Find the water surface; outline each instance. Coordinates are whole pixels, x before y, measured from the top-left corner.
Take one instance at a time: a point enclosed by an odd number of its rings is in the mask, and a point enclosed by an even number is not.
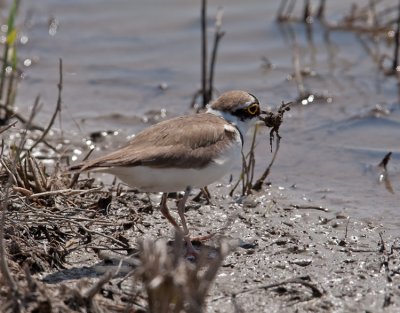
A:
[[[281,149],[269,179],[274,187],[279,186],[291,191],[283,194],[293,198],[293,203],[320,205],[361,218],[376,218],[395,230],[400,224],[400,121],[398,87],[395,78],[383,76],[356,34],[344,31],[329,31],[318,23],[313,24],[311,35],[301,23],[279,24],[274,21],[279,1],[250,0],[245,2],[237,0],[209,1],[209,32],[211,45],[214,17],[220,5],[224,11],[222,29],[226,32],[218,51],[215,86],[220,92],[232,89],[245,89],[255,94],[265,106],[276,107],[283,101],[293,101],[299,94],[292,76],[294,52],[297,48],[301,68],[310,69],[312,75],[304,79],[305,88],[315,94],[323,96],[325,100],[295,107],[287,115],[281,130]],[[120,130],[122,135],[115,137],[115,145],[119,144],[129,135],[147,126],[154,118],[147,121],[146,117],[162,118],[191,113],[190,103],[193,93],[200,88],[200,11],[199,2],[181,0],[113,1],[92,0],[88,1],[37,0],[23,3],[22,17],[29,14],[28,22],[22,28],[30,40],[20,52],[23,57],[34,60],[34,64],[27,68],[18,93],[18,106],[22,112],[31,107],[34,97],[39,93],[44,104],[39,120],[46,123],[53,112],[57,98],[58,60],[63,58],[64,68],[62,129],[77,145],[92,132],[106,130]],[[350,9],[348,1],[330,1],[327,10],[327,18],[332,23],[339,20]],[[380,182],[378,164],[388,151],[394,152],[388,167],[393,194]],[[260,139],[258,150],[259,170],[263,170],[268,142],[266,133]],[[58,25],[49,35],[49,21]],[[379,43],[381,48],[390,52],[392,48]],[[396,1],[383,1],[383,5],[392,4]],[[267,59],[272,66],[267,66],[263,59]],[[301,11],[299,6],[295,12],[300,15]]]

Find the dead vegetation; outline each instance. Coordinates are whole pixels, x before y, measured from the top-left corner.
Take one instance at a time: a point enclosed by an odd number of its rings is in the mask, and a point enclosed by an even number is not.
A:
[[[140,209],[149,206],[134,193],[121,193],[121,189],[104,190],[103,186],[96,186],[93,179],[81,179],[76,175],[61,172],[59,162],[49,168],[31,154],[35,147],[44,143],[47,134],[61,109],[62,73],[62,62],[60,61],[59,95],[55,112],[49,124],[35,140],[28,139],[28,132],[23,131],[19,142],[3,144],[0,161],[1,211],[0,238],[1,242],[0,259],[0,308],[2,312],[136,312],[144,311],[157,312],[202,312],[208,292],[217,272],[230,248],[221,241],[218,249],[211,259],[206,253],[193,265],[182,257],[181,238],[177,238],[173,247],[163,241],[154,242],[149,240],[130,242],[130,234],[133,230],[144,233]],[[88,255],[90,250],[107,264],[107,253],[112,252],[117,264],[103,275],[94,269],[89,273],[78,274],[82,279],[75,285],[48,285],[39,280],[36,275],[47,273],[47,283],[58,281],[49,274],[71,270],[66,260],[73,255]],[[104,287],[112,280],[120,277],[122,264],[131,268],[112,291]],[[124,208],[114,213],[108,212],[112,198]],[[35,107],[27,123],[27,128],[32,124],[36,114]],[[7,126],[0,131],[5,135],[16,123],[12,122]],[[87,277],[99,277],[93,281],[88,281]],[[126,289],[122,283],[132,281]]]
[[[114,202],[121,203],[126,207],[117,214],[108,212],[103,203],[108,194],[90,186],[92,182],[86,180],[78,181],[79,193],[54,192],[33,197],[24,195],[14,190],[2,195],[2,201],[6,206],[2,207],[4,248],[1,258],[3,264],[1,272],[2,287],[0,291],[1,312],[122,312],[126,311],[137,312],[141,309],[151,312],[202,312],[208,291],[223,260],[230,249],[223,243],[211,259],[205,254],[194,264],[189,263],[183,256],[182,238],[176,238],[173,246],[162,240],[155,242],[151,240],[138,241],[139,245],[132,245],[129,239],[132,229],[140,232],[143,228],[141,214],[138,210],[146,205],[133,194],[120,195]],[[59,285],[47,285],[31,275],[42,273],[55,273],[70,270],[67,260],[72,254],[86,254],[95,252],[101,260],[105,258],[105,264],[109,263],[107,255],[112,252],[117,263],[103,275],[95,270],[85,274],[82,269],[83,280],[75,286]],[[111,279],[121,277],[120,269],[123,262],[131,266],[119,285],[107,291],[104,287]],[[122,281],[132,280],[129,288],[122,286]],[[89,282],[86,277],[94,276],[99,278]],[[140,298],[136,290],[141,290],[141,281],[145,292],[140,292]],[[51,283],[51,277],[46,282]]]
[[[310,1],[303,1],[302,16],[297,16],[294,12],[298,0],[282,0],[279,8],[277,12],[277,21],[282,24],[299,23],[304,23],[307,28],[307,38],[312,38],[313,27],[316,23],[319,27],[323,27],[326,32],[327,39],[330,33],[338,31],[343,31],[355,33],[366,52],[370,55],[372,61],[376,64],[378,69],[386,76],[393,76],[399,81],[399,68],[400,14],[400,4],[393,6],[386,6],[383,1],[375,0],[368,1],[368,4],[361,6],[356,3],[349,4],[349,12],[342,17],[339,21],[332,22],[326,19],[326,0],[320,0],[317,7],[313,8]],[[299,103],[303,99],[307,99],[306,94],[301,90],[302,82],[301,69],[295,76],[296,82],[299,87]],[[315,94],[311,91],[310,95]]]
[[[222,26],[222,21],[223,11],[220,7],[216,14],[215,21],[215,26],[213,44],[210,58],[208,51],[207,16],[207,0],[202,0],[201,5],[201,89],[195,92],[192,98],[191,106],[199,110],[206,108],[206,105],[213,99],[214,89],[215,91],[214,82],[215,71],[217,56],[217,54],[220,41],[226,33],[221,30]],[[201,96],[201,105],[196,104],[199,96]]]
[[[176,238],[175,243],[172,247],[165,241],[138,240],[134,245],[128,238],[133,229],[143,233],[142,215],[139,211],[149,205],[130,193],[121,194],[121,189],[104,191],[103,186],[96,186],[93,179],[79,179],[78,175],[63,173],[60,166],[62,154],[45,140],[61,111],[63,80],[62,59],[59,65],[58,97],[54,114],[45,128],[35,126],[34,121],[39,109],[40,97],[36,98],[29,118],[14,114],[13,101],[15,72],[17,59],[15,54],[12,63],[3,62],[0,91],[7,87],[6,101],[0,105],[3,126],[0,131],[5,136],[15,127],[21,128],[18,142],[3,142],[0,159],[1,209],[0,240],[0,308],[1,312],[136,312],[144,311],[157,312],[203,312],[207,295],[215,276],[230,248],[221,241],[212,258],[207,254],[202,255],[195,264],[188,263],[182,256],[181,238]],[[42,273],[47,273],[47,283],[58,280],[49,274],[71,270],[67,260],[72,255],[86,255],[90,250],[106,263],[110,262],[106,254],[112,252],[118,264],[103,275],[93,270],[89,276],[99,277],[89,282],[84,273],[83,279],[73,286],[46,284],[38,279]],[[14,0],[9,19],[7,38],[3,60],[7,60],[12,47],[16,51],[15,41],[17,34],[14,25],[19,2]],[[60,157],[52,167],[47,167],[31,153],[42,144],[50,148]],[[211,87],[216,58],[216,47],[223,34],[220,30],[222,10],[217,17],[214,54],[212,54],[208,83]],[[113,202],[125,207],[116,214],[108,213],[111,200],[117,195]],[[112,291],[104,287],[119,276],[120,282]],[[122,263],[131,268],[120,280]],[[203,90],[203,97],[211,97],[212,87]],[[127,281],[135,287],[124,288],[123,284]],[[31,128],[38,131],[33,138]]]
[[[182,238],[176,237],[172,248],[173,252],[171,258],[164,242],[145,241],[141,243],[139,251],[141,261],[141,265],[138,274],[141,278],[148,296],[149,312],[190,312],[199,313],[204,312],[205,306],[205,301],[212,284],[223,261],[231,249],[225,242],[221,242],[220,248],[214,253],[214,257],[210,259],[208,254],[203,252],[195,264],[189,264],[181,257],[183,252],[181,245],[176,243],[182,242]]]
[[[242,172],[240,177],[234,185],[230,192],[230,196],[233,196],[234,192],[240,183],[242,181],[242,189],[241,194],[242,196],[249,195],[254,191],[260,191],[266,179],[267,178],[274,163],[279,150],[281,137],[279,133],[279,129],[283,121],[284,113],[290,110],[290,105],[293,103],[282,103],[276,112],[268,111],[270,112],[263,111],[264,117],[260,118],[264,124],[260,124],[270,129],[269,136],[269,140],[271,152],[273,151],[273,142],[275,139],[276,145],[272,158],[261,176],[253,183],[255,176],[255,164],[256,166],[255,153],[256,138],[260,125],[257,125],[254,130],[251,145],[249,151],[246,155],[243,155],[243,159]]]
[[[118,205],[124,208],[110,213],[108,207],[116,193],[112,191],[102,191],[102,187],[93,186],[93,179],[82,179],[77,182],[75,190],[68,189],[69,179],[57,173],[58,188],[43,192],[38,186],[56,186],[50,182],[56,174],[40,176],[35,183],[32,167],[27,166],[20,169],[22,177],[32,177],[21,187],[14,186],[17,181],[3,165],[1,173],[3,178],[1,195],[2,211],[2,223],[0,229],[2,248],[0,255],[1,273],[0,304],[2,312],[123,312],[127,310],[131,312],[139,312],[141,307],[151,312],[202,312],[207,294],[218,270],[230,248],[222,242],[218,251],[214,252],[212,259],[206,253],[194,264],[189,263],[183,256],[182,238],[176,238],[172,247],[166,241],[138,240],[135,245],[129,240],[131,231],[143,232],[143,219],[139,209],[148,206],[133,193],[125,193],[113,199],[113,206]],[[77,275],[83,278],[76,286],[58,285],[46,285],[32,274],[48,273],[47,283],[57,282],[50,273],[59,273],[73,271],[66,260],[73,255],[85,255],[90,252],[96,254],[107,265],[110,261],[109,253],[113,253],[112,259],[117,261],[104,275],[94,269]],[[105,286],[112,279],[120,278],[124,276],[119,285],[105,292]],[[140,285],[142,281],[145,293],[140,292],[140,300],[133,290],[141,290]],[[84,277],[99,277],[90,282]],[[122,286],[127,280],[131,281],[128,287]]]

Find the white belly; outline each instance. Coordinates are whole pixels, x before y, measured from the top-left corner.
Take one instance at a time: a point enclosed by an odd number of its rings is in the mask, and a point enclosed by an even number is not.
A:
[[[185,190],[187,186],[200,188],[210,184],[216,181],[228,173],[235,164],[240,164],[242,158],[241,153],[241,143],[235,143],[224,152],[218,159],[201,169],[193,169],[187,168],[183,169],[175,168],[154,168],[142,166],[128,167],[116,167],[106,170],[107,173],[111,173],[130,186],[146,192],[173,192]]]

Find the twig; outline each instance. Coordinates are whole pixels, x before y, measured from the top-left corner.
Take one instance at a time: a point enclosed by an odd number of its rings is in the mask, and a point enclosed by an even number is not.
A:
[[[14,121],[14,122],[10,124],[0,128],[0,134],[4,132],[17,124],[17,121]]]
[[[72,178],[68,187],[71,188],[75,185],[78,180],[81,173],[82,172],[78,172],[74,174]],[[89,150],[89,151],[83,159],[82,161],[84,161],[88,159],[92,152],[93,152],[95,148],[93,146],[93,148]]]
[[[31,275],[28,263],[24,263],[23,269],[25,274],[25,278],[27,282],[29,288],[31,292],[34,292],[37,286],[36,282],[34,280]]]
[[[72,195],[77,194],[81,195],[94,192],[99,190],[103,188],[101,187],[96,187],[98,188],[94,188],[86,190],[79,190],[67,189],[59,190],[47,191],[39,193],[36,193],[29,196],[29,199],[34,199],[34,198],[50,196],[59,195]]]
[[[30,209],[32,211],[28,211],[27,214],[30,217],[34,217],[36,218],[41,217],[45,219],[57,220],[62,221],[69,222],[72,220],[79,222],[88,222],[92,224],[90,225],[112,226],[116,226],[121,225],[111,222],[110,222],[103,220],[97,219],[95,220],[92,218],[76,217],[68,215],[68,218],[61,216],[63,215],[52,214],[52,212],[43,208],[38,213],[36,209],[30,205],[24,203],[26,207]],[[19,198],[23,201],[22,197]],[[121,222],[122,226],[123,222]]]
[[[6,69],[8,65],[7,61],[8,59],[10,49],[7,39],[6,42],[4,44],[4,48],[2,60],[4,60],[3,63],[0,75],[0,100],[2,100],[3,96],[4,85],[6,76]],[[5,115],[4,119],[5,119],[7,115]]]
[[[54,123],[55,119],[57,115],[61,110],[61,106],[62,100],[61,96],[62,92],[63,75],[62,74],[62,59],[60,59],[59,62],[59,82],[57,86],[58,86],[58,97],[57,102],[56,109],[51,119],[49,124],[40,137],[30,148],[29,150],[32,151],[46,136],[50,130]]]
[[[395,40],[394,53],[392,67],[392,72],[394,73],[397,71],[398,65],[399,50],[400,42],[400,0],[399,1],[398,9],[397,26],[396,24]]]
[[[375,249],[366,249],[350,248],[352,247],[349,248],[344,250],[341,252],[346,252],[348,251],[356,253],[375,253],[378,251]]]
[[[5,110],[8,115],[19,120],[22,124],[27,124],[27,119],[25,118],[21,115],[13,110],[14,109],[9,108],[3,104],[0,104],[0,109],[1,109]],[[38,130],[40,131],[44,131],[44,128],[38,125],[30,124],[30,129]]]
[[[211,202],[211,195],[206,185],[205,187],[201,188],[199,192],[196,196],[192,198],[192,201],[196,202],[200,202],[202,197],[202,195],[205,199],[207,204],[210,204]]]
[[[19,144],[16,156],[21,169],[20,171],[23,179],[24,184],[19,185],[27,187],[30,185],[26,176],[27,172],[27,167],[28,165],[26,160],[26,156],[28,156],[28,160],[30,158],[29,154],[31,150],[28,150],[26,154],[20,153],[23,151],[26,141],[27,134],[29,129],[38,129],[37,127],[33,127],[33,121],[38,111],[40,96],[38,95],[35,99],[30,115],[28,120],[24,120],[25,128],[22,134]],[[45,187],[46,180],[43,174],[43,170],[39,166],[36,161],[36,159],[33,159],[37,169],[38,169],[41,176],[43,182]],[[42,138],[43,143],[55,151],[57,150],[53,146],[48,143]],[[25,159],[25,169],[23,165],[22,167],[21,159]],[[16,176],[19,178],[19,175]],[[16,168],[18,169],[18,165]],[[42,130],[42,128],[39,129]],[[46,187],[43,188],[46,189]]]
[[[25,121],[25,128],[21,137],[20,144],[19,142],[19,147],[18,151],[22,151],[25,145],[27,135],[28,131],[31,127],[33,121],[37,113],[39,105],[40,98],[39,94],[35,99],[32,109],[29,116],[28,120]],[[17,157],[19,158],[20,161],[23,156],[21,155]],[[23,172],[24,174],[26,173],[24,172]]]
[[[382,232],[379,232],[380,242],[380,247],[379,252],[382,253],[386,252],[387,251],[385,243],[383,237]]]
[[[321,297],[324,295],[325,291],[321,290],[319,290],[317,286],[312,283],[311,282],[311,278],[308,276],[303,276],[295,278],[286,280],[282,282],[276,283],[257,286],[244,290],[233,295],[236,296],[239,294],[247,293],[248,292],[252,292],[256,290],[263,289],[265,290],[285,285],[290,284],[300,284],[306,287],[311,289],[313,297]]]
[[[227,255],[231,252],[231,249],[226,242],[222,241],[221,240],[219,250],[219,256],[209,261],[206,253],[201,256],[203,260],[199,260],[197,265],[199,270],[207,264],[208,266],[203,274],[200,279],[196,294],[196,298],[200,304],[202,299],[204,302],[204,300],[210,287],[211,287],[211,283],[214,279],[218,271]]]
[[[196,108],[198,112],[202,108],[204,109],[211,100],[214,89],[213,84],[216,64],[217,52],[220,40],[224,35],[226,33],[221,31],[222,19],[222,9],[219,8],[217,12],[215,26],[214,41],[212,50],[211,55],[211,59],[209,67],[209,76],[207,70],[208,70],[207,29],[207,0],[202,0],[201,7],[201,88],[193,95],[191,103],[191,107],[195,107],[197,97],[201,95],[202,97],[202,103],[201,108],[199,107]]]
[[[214,42],[211,56],[210,69],[208,88],[208,97],[207,102],[211,100],[212,98],[212,94],[214,89],[213,84],[215,68],[217,53],[219,42],[221,39],[225,34],[225,32],[221,32],[222,18],[223,14],[223,10],[219,7],[216,17],[215,27]]]
[[[257,123],[253,133],[252,142],[249,151],[246,156],[242,153],[242,170],[239,178],[230,191],[229,195],[232,196],[234,192],[238,186],[241,181],[242,183],[242,196],[247,194],[251,194],[251,190],[252,181],[254,177],[255,161],[254,153],[257,128]]]
[[[14,48],[14,54],[12,58],[13,60],[11,63],[14,71],[16,66],[15,51],[16,47],[15,43],[16,33],[15,23],[17,14],[19,8],[20,0],[13,0],[9,13],[7,21],[7,26],[6,39],[4,45],[4,49],[3,56],[2,60],[3,62],[0,75],[0,101],[4,100],[3,99],[5,82],[6,80],[7,69],[10,63],[9,61],[10,53]],[[6,109],[4,117],[0,117],[6,122],[10,117]],[[9,85],[12,84],[12,76],[8,81]],[[11,104],[5,101],[5,106],[9,107]]]
[[[126,249],[129,248],[129,245],[121,241],[103,233],[99,231],[92,230],[86,227],[81,223],[76,220],[72,219],[69,217],[61,217],[48,214],[33,214],[36,216],[41,216],[47,218],[48,220],[52,219],[53,220],[65,221],[65,222],[74,224],[76,225],[85,232],[89,234],[94,234],[108,239],[114,243]]]
[[[193,94],[192,99],[190,105],[191,108],[197,107],[197,114],[200,108],[198,107],[197,106],[197,99],[201,94],[202,96],[202,90],[200,89],[198,90]]]
[[[21,163],[21,159],[25,158],[26,155],[23,155],[21,152],[24,148],[28,131],[31,127],[33,120],[35,117],[37,113],[39,105],[40,98],[39,94],[35,99],[33,106],[28,119],[24,121],[25,127],[25,128],[22,134],[19,144],[18,148],[18,152],[16,156],[18,158],[20,165]],[[24,177],[24,182],[28,182],[28,181],[25,176],[26,176],[27,169],[24,170],[21,164],[22,172],[22,173]],[[28,187],[29,184],[23,184],[27,187]],[[25,165],[27,165],[26,162]]]
[[[388,152],[390,153],[387,153],[379,164],[378,167],[380,167],[382,170],[380,174],[379,175],[379,182],[381,182],[383,181],[385,185],[385,187],[390,193],[394,194],[394,191],[391,182],[389,174],[387,169],[387,165],[390,160],[392,153],[393,152]]]
[[[286,13],[285,11],[286,5],[288,1],[287,0],[283,0],[281,3],[280,7],[278,8],[277,15],[277,21],[282,22],[287,21],[291,18],[291,14],[294,8],[296,0],[291,0],[288,6],[287,5]]]
[[[104,251],[102,250],[109,252],[111,251],[115,252],[119,252],[121,251],[126,252],[127,250],[127,248],[116,248],[104,245],[105,246],[97,245],[93,245],[87,244],[84,246],[86,249],[90,249],[100,251]],[[109,226],[108,223],[107,226]],[[80,246],[83,247],[83,245]]]
[[[245,171],[246,163],[246,159],[242,151],[242,171],[239,178],[235,184],[232,188],[229,194],[232,198],[234,192],[238,186],[240,182],[244,180]],[[242,192],[243,194],[243,189]]]
[[[292,207],[296,209],[306,209],[317,210],[327,212],[329,211],[329,209],[321,207],[322,206],[309,206],[293,205],[294,204],[290,205]]]
[[[245,185],[243,187],[244,190],[243,195],[246,194],[248,195],[251,194],[252,184],[254,178],[255,162],[255,155],[254,150],[256,145],[256,139],[258,128],[258,124],[255,125],[254,130],[252,141],[248,158],[248,163],[245,169],[243,169],[247,172],[245,174],[246,180],[244,181]]]
[[[16,283],[9,270],[6,258],[6,248],[4,236],[5,218],[9,201],[9,193],[12,182],[10,176],[8,180],[7,184],[5,188],[4,197],[0,204],[1,210],[0,233],[0,270],[2,275],[5,279],[5,286],[9,286],[11,290],[14,294],[19,290]]]
[[[242,191],[241,195],[243,196],[247,194],[251,194],[251,190],[252,180],[254,175],[255,161],[254,152],[256,135],[257,131],[257,124],[256,126],[253,135],[252,143],[249,151],[246,156],[242,153],[242,170],[239,178],[230,191],[229,195],[232,196],[234,192],[238,186],[241,181],[242,183]]]
[[[310,0],[305,0],[304,9],[303,18],[303,22],[306,23],[311,23],[312,21],[312,14],[311,9]]]
[[[282,21],[284,17],[284,13],[283,13],[286,6],[286,4],[288,0],[281,0],[280,4],[277,11],[277,21]]]
[[[100,279],[85,292],[84,297],[87,300],[91,303],[93,299],[93,298],[101,289],[105,283],[109,282],[114,275],[113,271],[109,270],[111,271],[106,272]]]
[[[279,128],[283,121],[283,117],[285,112],[289,111],[290,109],[291,102],[287,103],[282,102],[282,103],[277,113],[267,112],[264,111],[261,113],[267,115],[264,117],[260,117],[266,126],[271,128],[270,135],[270,146],[272,152],[272,143],[276,135],[277,138],[275,151],[271,161],[262,175],[256,182],[251,189],[258,191],[260,190],[266,178],[269,174],[271,168],[274,163],[275,159],[279,150],[281,137],[279,133]]]
[[[202,71],[201,78],[202,82],[203,108],[205,108],[208,103],[209,99],[206,97],[208,97],[207,86],[207,20],[206,22],[207,14],[207,0],[202,0],[201,13],[201,30],[202,46],[201,51],[202,63],[201,61]]]
[[[296,1],[297,0],[292,0],[289,5],[285,15],[286,15],[289,19],[291,14],[292,14]]]
[[[28,165],[31,173],[32,173],[34,180],[36,188],[37,190],[38,188],[39,192],[44,192],[46,191],[46,187],[45,189],[46,183],[44,179],[43,181],[43,175],[41,175],[41,171],[38,167],[36,161],[35,163],[35,159],[31,157],[30,153],[28,151],[27,159]]]
[[[15,98],[16,92],[15,82],[16,78],[16,61],[14,62],[12,62],[12,68],[10,76],[8,81],[8,85],[7,90],[5,103],[10,107],[13,107],[14,105]],[[15,52],[16,47],[14,45],[13,58],[13,59],[16,57]],[[8,120],[11,117],[6,115],[6,118],[4,119]]]
[[[276,141],[276,145],[274,153],[272,158],[266,169],[261,176],[255,183],[252,187],[252,189],[257,191],[261,190],[261,188],[265,180],[269,174],[273,164],[274,164],[277,154],[279,150],[280,144],[280,136],[278,136]]]
[[[326,4],[326,0],[320,0],[320,4],[318,9],[317,12],[316,16],[319,20],[323,20],[325,16],[325,10]]]
[[[237,303],[236,298],[233,294],[231,297],[231,301],[233,305],[234,309],[234,313],[245,313],[245,310]]]
[[[27,126],[24,126],[28,129],[34,129],[33,126],[33,121],[36,115],[40,109],[39,107],[40,101],[40,95],[37,95],[35,98],[32,109],[29,116],[28,120],[25,120],[24,124]],[[40,129],[38,128],[36,129],[43,131],[44,131],[44,128],[40,127]]]
[[[348,228],[350,220],[350,218],[347,218],[347,221],[345,229],[345,233],[344,240],[347,240],[348,234]]]
[[[0,162],[1,164],[4,168],[8,174],[9,175],[9,179],[11,179],[13,184],[18,184],[18,181],[15,175],[14,176],[14,172],[10,169],[9,168],[5,161],[1,157]]]
[[[12,188],[14,192],[16,192],[28,197],[32,195],[34,193],[30,190],[26,189],[27,188],[17,186],[13,186]]]
[[[28,177],[28,163],[25,157],[22,164],[21,156],[18,161],[19,163],[19,170],[17,166],[17,171],[16,171],[18,182],[18,186],[31,190],[32,189],[31,184]],[[20,144],[22,145],[25,139],[23,137]],[[19,151],[21,151],[22,148],[21,147]]]
[[[378,166],[383,168],[386,172],[387,170],[387,165],[391,158],[392,152],[388,152],[384,157],[381,162],[380,162]]]
[[[127,248],[129,248],[129,245],[121,241],[103,233],[98,231],[92,230],[89,229],[80,223],[75,221],[70,221],[70,222],[80,226],[81,228],[81,229],[90,234],[95,234],[108,239],[120,246]]]
[[[384,241],[382,232],[379,232],[380,242],[380,247],[379,252],[383,255],[382,260],[380,266],[384,269],[386,276],[386,285],[384,289],[385,289],[384,300],[382,307],[385,308],[391,305],[392,303],[392,298],[393,294],[391,293],[389,289],[389,285],[391,285],[393,281],[392,274],[391,276],[390,262],[391,256],[393,252],[393,244],[392,247],[388,249],[386,246],[385,241]]]

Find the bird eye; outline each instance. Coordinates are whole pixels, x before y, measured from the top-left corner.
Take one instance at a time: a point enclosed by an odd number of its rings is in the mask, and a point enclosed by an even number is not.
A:
[[[258,114],[259,112],[259,105],[255,103],[246,108],[246,110],[249,114],[254,115]]]

